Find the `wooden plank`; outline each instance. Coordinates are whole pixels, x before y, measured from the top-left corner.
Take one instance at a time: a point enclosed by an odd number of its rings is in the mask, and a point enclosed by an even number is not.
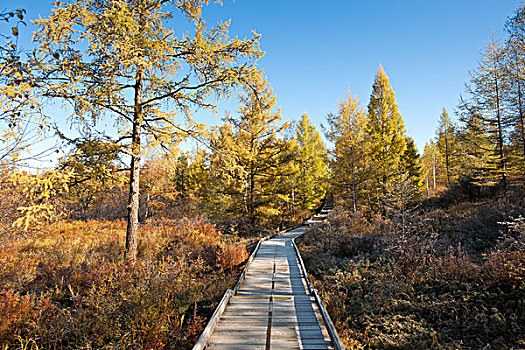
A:
[[[261,240],[256,248],[256,254],[252,254],[237,286],[235,295],[231,298],[218,323],[212,336],[209,340],[206,349],[265,349],[268,340],[272,349],[333,349],[330,340],[324,327],[321,315],[314,296],[310,294],[310,290],[292,240],[307,231],[304,225],[268,240]]]
[[[206,345],[211,337],[213,332],[215,328],[219,322],[222,315],[223,314],[228,302],[232,295],[232,290],[228,289],[222,299],[211,318],[206,327],[198,339],[196,344],[194,345],[193,350],[202,350]]]

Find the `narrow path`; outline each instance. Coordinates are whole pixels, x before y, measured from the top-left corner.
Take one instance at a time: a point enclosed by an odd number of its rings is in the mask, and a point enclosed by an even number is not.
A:
[[[313,296],[309,294],[305,279],[301,271],[294,247],[292,245],[292,239],[302,235],[308,227],[301,226],[262,243],[254,259],[247,270],[246,275],[236,295],[232,296],[215,330],[207,344],[206,349],[241,349],[245,350],[260,349],[303,349],[307,350],[334,349],[319,309]]]

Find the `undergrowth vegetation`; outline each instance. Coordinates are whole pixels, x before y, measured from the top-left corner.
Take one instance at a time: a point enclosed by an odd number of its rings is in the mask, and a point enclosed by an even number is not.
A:
[[[167,220],[149,221],[142,227],[144,234],[139,242],[138,257],[134,265],[128,264],[122,260],[126,221],[59,221],[26,233],[5,230],[1,238],[3,248],[0,252],[0,349],[71,349],[76,348],[149,349],[188,349],[192,347],[224,292],[236,282],[242,264],[248,255],[244,245],[220,233],[215,226],[204,220]]]
[[[468,202],[447,202],[445,197],[442,201],[425,204],[409,218],[404,228],[396,218],[365,218],[359,214],[339,207],[331,214],[330,221],[300,239],[300,247],[308,269],[312,273],[315,286],[320,292],[347,349],[525,349],[525,188],[521,185],[512,185],[504,192]]]

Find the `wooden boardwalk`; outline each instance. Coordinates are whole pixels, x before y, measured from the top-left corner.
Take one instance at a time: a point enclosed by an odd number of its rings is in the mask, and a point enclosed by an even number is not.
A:
[[[295,250],[291,243],[293,239],[303,234],[309,226],[303,225],[269,240],[262,242],[257,253],[248,268],[237,293],[230,298],[225,310],[207,344],[205,349],[241,349],[246,350],[265,349],[334,349],[317,303],[310,293]]]

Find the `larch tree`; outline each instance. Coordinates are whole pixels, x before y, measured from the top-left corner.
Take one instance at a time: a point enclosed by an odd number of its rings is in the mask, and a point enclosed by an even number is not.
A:
[[[233,213],[242,214],[237,211],[242,204],[243,214],[254,224],[260,223],[279,214],[276,198],[278,194],[272,187],[278,178],[287,175],[282,172],[284,163],[291,161],[292,155],[287,143],[283,138],[283,132],[289,127],[289,123],[282,123],[280,109],[275,110],[276,99],[272,89],[266,79],[261,76],[257,81],[254,89],[248,91],[241,96],[241,102],[238,118],[229,116],[225,120],[225,124],[220,129],[218,139],[214,147],[212,159],[212,174],[221,175],[218,185],[226,198],[233,207]]]
[[[479,111],[461,98],[458,108],[458,113],[461,124],[457,131],[458,147],[458,176],[468,178],[481,185],[485,183],[487,179],[491,178],[498,169],[497,147],[494,143],[491,137],[491,131],[484,121]]]
[[[126,259],[135,261],[139,226],[139,190],[140,162],[144,147],[175,142],[187,134],[182,125],[185,120],[191,125],[191,108],[213,108],[215,99],[230,93],[236,86],[249,84],[255,70],[254,63],[262,54],[259,48],[258,35],[248,39],[228,38],[229,21],[208,29],[202,17],[202,9],[210,0],[117,0],[113,1],[77,0],[70,2],[57,1],[49,18],[36,20],[40,27],[35,35],[43,63],[44,76],[40,83],[47,97],[62,99],[72,107],[72,122],[95,134],[98,121],[109,117],[117,131],[111,142],[125,144],[130,162],[129,194],[127,220]],[[176,31],[166,27],[175,22],[184,25]],[[187,33],[177,36],[184,29],[191,29]],[[110,138],[105,132],[98,132],[105,137]]]
[[[207,169],[207,155],[202,148],[191,151],[181,151],[175,146],[167,152],[153,154],[149,155],[145,163],[141,168],[140,193],[141,197],[140,208],[140,221],[144,222],[147,218],[152,216],[173,218],[196,217],[202,215],[203,205],[209,201],[202,196],[206,192],[202,190],[206,183]]]
[[[202,189],[205,184],[207,176],[207,171],[208,155],[202,148],[198,148],[191,152],[182,152],[174,163],[175,173],[172,180],[179,197],[182,199],[188,199],[195,200],[203,194]]]
[[[304,219],[305,215],[310,215],[309,210],[298,211],[294,201],[295,191],[301,192],[300,182],[297,180],[299,173],[299,165],[297,161],[298,149],[297,141],[292,135],[292,127],[287,127],[281,134],[278,144],[280,150],[277,163],[277,166],[273,167],[272,176],[269,176],[265,186],[265,191],[270,195],[268,204],[272,209],[268,218],[270,218],[278,216],[279,222],[279,229],[282,230],[286,225],[290,226],[297,223],[300,220]],[[268,220],[267,222],[273,225],[276,223]]]
[[[299,205],[304,209],[311,210],[318,206],[326,191],[326,184],[328,167],[326,153],[326,149],[317,130],[306,113],[302,116],[296,128],[297,155],[296,160],[298,164],[297,189],[297,196],[299,199]]]
[[[370,148],[371,163],[376,180],[375,189],[375,193],[378,209],[382,210],[382,199],[386,194],[389,183],[399,171],[401,162],[401,158],[406,149],[405,126],[404,122],[399,112],[397,103],[395,99],[395,94],[391,86],[382,66],[380,66],[373,84],[373,88],[368,107],[368,116],[367,131]]]
[[[518,156],[518,167],[522,169],[525,167],[525,23],[525,6],[521,5],[516,11],[514,16],[507,22],[506,29],[509,37],[506,43],[506,60],[505,64],[507,71],[507,77],[509,81],[507,98],[509,108],[511,125],[514,129],[511,138],[514,142],[514,148]]]
[[[490,138],[495,146],[498,165],[497,170],[502,182],[505,186],[506,180],[506,168],[507,158],[505,148],[506,141],[508,134],[508,119],[505,113],[505,100],[504,95],[508,88],[506,74],[504,67],[504,54],[502,46],[493,40],[482,54],[482,58],[477,70],[471,74],[471,79],[466,88],[470,98],[466,103],[476,110],[477,117],[487,128],[491,136]]]
[[[40,142],[47,136],[49,129],[49,120],[43,112],[40,96],[40,92],[35,81],[38,71],[38,65],[33,57],[26,52],[19,44],[19,35],[24,32],[20,29],[27,24],[23,21],[27,12],[23,9],[10,10],[4,10],[0,12],[0,21],[7,23],[5,27],[8,32],[0,32],[0,85],[0,172],[11,169],[30,160],[40,160],[48,156],[50,152],[54,151],[53,147],[43,147]],[[32,146],[31,154],[27,151]]]
[[[230,117],[228,116],[225,123],[208,134],[211,150],[209,175],[207,183],[207,191],[210,197],[209,209],[211,214],[220,220],[231,219],[241,214],[246,214],[248,210],[246,194],[248,185],[247,177],[247,173],[240,161],[240,157],[234,137],[235,132],[233,124],[227,121]]]
[[[360,107],[358,99],[354,97],[349,93],[347,99],[339,101],[339,111],[335,114],[329,114],[327,118],[328,127],[325,131],[326,137],[334,143],[334,150],[331,152],[332,156],[331,167],[331,181],[336,192],[340,196],[346,197],[348,193],[352,200],[352,207],[354,212],[358,210],[358,204],[362,195],[366,190],[366,185],[368,181],[368,141],[366,137],[366,127],[367,119],[365,111]]]
[[[421,161],[415,143],[411,137],[406,136],[406,148],[401,157],[398,171],[393,176],[386,186],[386,192],[382,200],[386,212],[393,216],[400,217],[403,232],[405,232],[406,222],[407,215],[420,199],[423,181],[424,180],[421,171]]]
[[[424,181],[427,193],[427,197],[431,197],[435,192],[436,186],[437,158],[437,148],[433,140],[431,140],[425,144],[425,145],[423,154],[421,158],[422,164],[422,172],[424,175]]]
[[[70,202],[79,208],[82,217],[86,219],[88,209],[101,195],[114,187],[118,187],[122,185],[121,181],[122,176],[116,171],[122,161],[119,159],[120,153],[119,146],[111,142],[106,142],[96,138],[90,138],[90,136],[67,140],[74,146],[71,152],[59,160],[58,170],[65,173],[71,172],[72,176],[70,177],[68,196]]]
[[[444,164],[444,168],[446,179],[446,184],[449,186],[454,177],[453,173],[455,150],[455,126],[448,113],[445,107],[444,107],[441,115],[440,116],[438,127],[436,134],[436,145],[443,160]]]
[[[424,180],[424,175],[423,177],[421,158],[418,152],[416,145],[414,141],[410,136],[406,136],[406,148],[402,155],[401,162],[401,169],[400,173],[406,173],[408,176],[408,181],[410,182],[413,189],[412,191],[414,196],[412,200],[419,199],[420,194]]]

